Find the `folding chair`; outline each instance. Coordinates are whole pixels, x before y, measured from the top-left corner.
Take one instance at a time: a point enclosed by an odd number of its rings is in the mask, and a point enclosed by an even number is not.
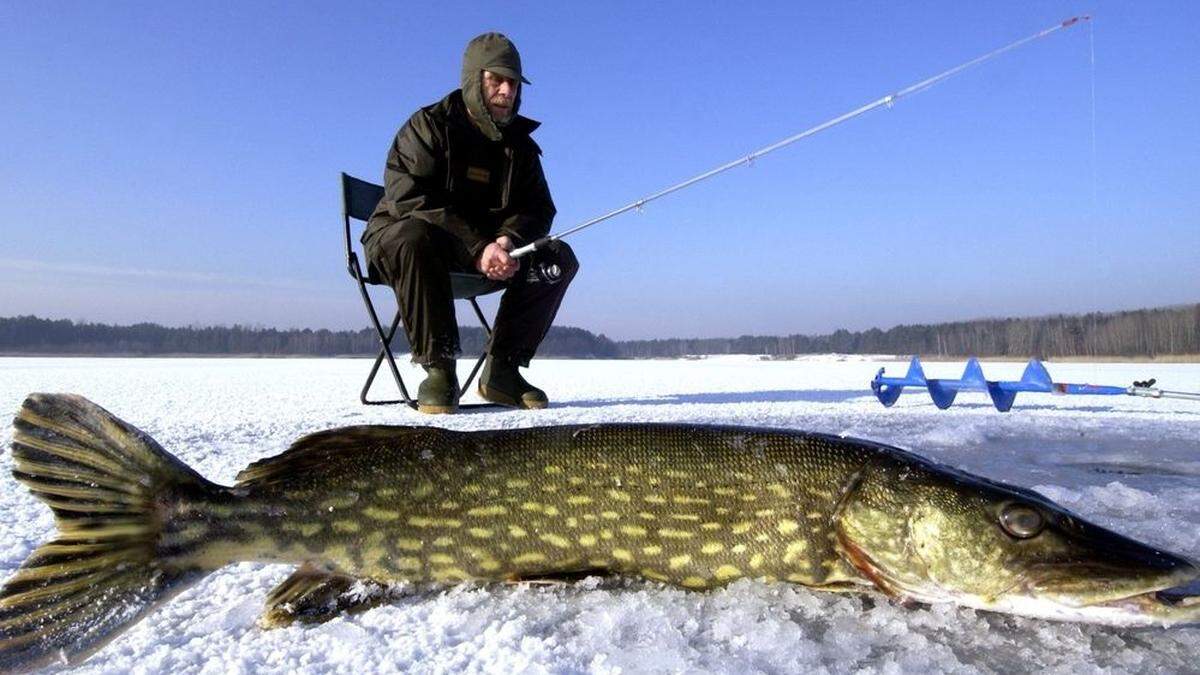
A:
[[[398,308],[387,332],[383,327],[367,290],[367,284],[381,285],[385,282],[376,277],[368,264],[368,271],[365,275],[351,236],[351,219],[366,223],[384,194],[384,187],[351,176],[343,172],[341,177],[346,260],[349,274],[357,282],[363,301],[380,341],[381,347],[360,394],[362,404],[375,405],[404,403],[415,411],[417,404],[408,391],[399,372],[390,344],[401,322],[401,314]],[[467,299],[490,339],[492,330],[475,298],[503,289],[504,283],[490,280],[479,274],[451,273],[452,292],[454,299]],[[402,398],[389,400],[369,400],[368,393],[381,365],[386,360]],[[460,397],[466,393],[486,358],[486,351],[477,360],[470,374],[460,388]],[[490,403],[460,404],[460,408],[495,407]]]

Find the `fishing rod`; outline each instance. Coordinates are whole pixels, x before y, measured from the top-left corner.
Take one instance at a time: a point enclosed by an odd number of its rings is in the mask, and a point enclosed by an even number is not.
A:
[[[510,252],[511,258],[520,258],[567,236],[631,210],[641,210],[645,204],[741,165],[750,163],[762,156],[883,106],[890,107],[900,98],[920,92],[967,69],[996,57],[1002,54],[1081,22],[1090,21],[1090,15],[1079,15],[966,62],[869,103],[733,161],[722,165],[578,225],[562,233],[549,235]]]

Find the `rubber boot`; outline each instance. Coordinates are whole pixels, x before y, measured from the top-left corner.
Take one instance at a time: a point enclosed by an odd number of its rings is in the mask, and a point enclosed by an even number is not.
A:
[[[459,385],[456,373],[456,363],[452,360],[435,362],[424,366],[427,373],[426,379],[419,385],[417,400],[418,405],[417,410],[422,413],[433,414],[448,414],[453,413],[457,410],[459,402]]]
[[[517,361],[503,356],[489,355],[479,378],[478,392],[481,397],[490,402],[510,407],[525,409],[541,409],[548,407],[548,399],[545,393],[525,380],[520,374]]]

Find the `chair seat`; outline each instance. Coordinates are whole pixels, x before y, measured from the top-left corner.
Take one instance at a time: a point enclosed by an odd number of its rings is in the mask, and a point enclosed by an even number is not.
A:
[[[471,298],[492,293],[501,290],[505,287],[505,283],[501,281],[493,281],[484,276],[477,274],[451,272],[452,293],[454,298],[459,299]]]

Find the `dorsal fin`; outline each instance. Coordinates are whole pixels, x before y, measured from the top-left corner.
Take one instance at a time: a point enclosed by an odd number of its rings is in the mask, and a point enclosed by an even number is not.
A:
[[[446,433],[446,430],[433,427],[388,425],[362,425],[320,431],[299,438],[283,453],[254,462],[240,472],[237,477],[237,486],[266,483],[281,476],[325,468],[344,460],[344,455],[349,452],[360,452],[372,446],[409,444],[418,436]]]

